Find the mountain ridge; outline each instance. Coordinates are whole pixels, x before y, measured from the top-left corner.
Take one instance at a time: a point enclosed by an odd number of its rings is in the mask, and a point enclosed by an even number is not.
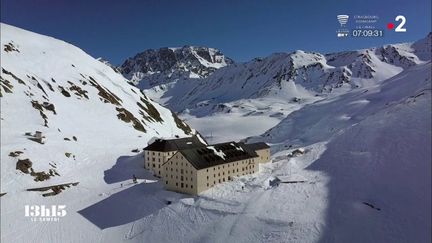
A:
[[[208,76],[217,69],[234,63],[230,58],[226,57],[222,52],[217,49],[208,47],[192,46],[187,45],[182,47],[164,47],[157,49],[148,49],[126,60],[118,68],[124,76],[136,84],[143,80],[148,80],[149,84],[152,85],[168,82],[168,80],[172,80],[184,78],[204,78]]]

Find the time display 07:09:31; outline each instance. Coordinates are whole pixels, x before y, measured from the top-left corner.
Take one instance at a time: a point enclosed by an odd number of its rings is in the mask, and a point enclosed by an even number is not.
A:
[[[382,37],[384,33],[384,31],[383,30],[371,29],[353,29],[351,33],[351,36],[356,37]]]

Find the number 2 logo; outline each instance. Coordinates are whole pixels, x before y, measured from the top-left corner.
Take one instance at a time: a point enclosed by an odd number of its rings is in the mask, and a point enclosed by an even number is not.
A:
[[[396,22],[401,21],[397,27],[395,28],[395,32],[406,32],[406,28],[404,28],[404,26],[406,22],[406,20],[405,16],[401,15],[398,15],[395,19]]]

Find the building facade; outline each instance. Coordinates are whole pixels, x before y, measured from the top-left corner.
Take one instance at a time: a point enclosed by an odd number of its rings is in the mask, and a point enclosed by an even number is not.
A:
[[[179,151],[162,165],[162,177],[164,181],[164,185],[167,190],[190,194],[197,194],[210,188],[220,183],[230,181],[235,177],[252,174],[258,171],[258,165],[256,160],[258,156],[255,152],[250,150],[244,145],[233,142],[229,142],[198,148],[183,150]]]
[[[259,168],[259,163],[264,163],[270,161],[270,149],[268,145],[264,143],[245,144],[241,143],[231,142],[209,145],[202,143],[202,139],[192,138],[165,140],[160,139],[155,141],[144,149],[144,167],[153,171],[156,176],[162,178],[165,188],[168,190],[195,195],[212,187],[220,183],[230,181],[237,177],[252,174],[258,172]]]

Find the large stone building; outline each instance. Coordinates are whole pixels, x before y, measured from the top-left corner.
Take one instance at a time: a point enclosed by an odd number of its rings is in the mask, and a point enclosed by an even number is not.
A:
[[[202,139],[192,137],[172,140],[158,140],[146,147],[144,151],[145,163],[145,168],[152,170],[158,176],[162,178],[166,189],[183,193],[192,194],[197,194],[210,188],[217,184],[232,180],[235,177],[251,174],[259,171],[259,163],[268,162],[270,157],[270,150],[268,145],[264,143],[246,144],[242,143],[230,142],[211,145],[202,144]]]

